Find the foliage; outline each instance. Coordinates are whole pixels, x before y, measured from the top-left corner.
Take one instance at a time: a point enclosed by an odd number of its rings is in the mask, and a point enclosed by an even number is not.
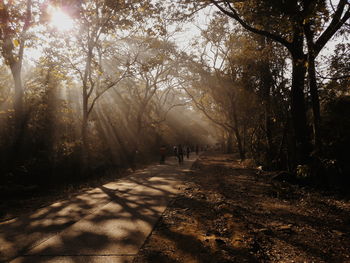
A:
[[[311,79],[312,71],[305,75],[307,69],[319,67],[311,64],[326,43],[337,31],[348,14],[348,4],[341,0],[334,13],[324,0],[311,2],[295,1],[206,1],[179,0],[175,1],[119,1],[98,0],[76,1],[51,1],[48,5],[36,0],[20,0],[1,4],[0,44],[2,55],[0,70],[0,145],[2,175],[0,180],[42,184],[49,181],[72,180],[106,167],[134,166],[138,162],[157,156],[161,144],[173,145],[180,143],[188,145],[205,144],[218,140],[228,151],[237,150],[242,158],[252,158],[266,169],[283,169],[300,171],[300,148],[307,149],[311,124],[316,126],[307,115],[316,105],[314,81],[304,86],[305,76]],[[340,43],[329,60],[329,68],[321,87],[316,87],[316,98],[320,98],[323,121],[321,127],[324,152],[317,156],[326,167],[339,166],[340,171],[347,171],[347,159],[342,156],[346,144],[347,120],[343,113],[347,111],[347,97],[349,90],[349,43]],[[212,16],[207,26],[201,25],[201,34],[186,51],[176,40],[184,22],[194,18],[194,14],[214,3],[221,13],[210,11]],[[72,27],[63,30],[50,22],[55,11],[60,10],[67,15]],[[344,123],[333,130],[337,122]],[[249,31],[240,30],[239,24]],[[308,147],[307,158],[312,153]],[[30,53],[36,50],[38,57]]]

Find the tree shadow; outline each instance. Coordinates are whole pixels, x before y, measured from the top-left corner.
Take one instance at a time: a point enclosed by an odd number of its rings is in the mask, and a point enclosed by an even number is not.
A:
[[[119,262],[129,262],[128,259],[136,254],[166,206],[169,200],[177,192],[183,167],[178,167],[174,165],[168,165],[168,167],[154,167],[134,174],[119,181],[106,184],[65,201],[59,202],[10,221],[0,224],[0,261],[7,262],[19,256],[14,262],[35,262],[49,262],[63,256],[67,262],[86,262],[82,258],[105,256],[105,260],[109,260],[107,256],[118,258]]]
[[[208,181],[195,180],[202,190],[214,192],[226,198],[225,202],[218,201],[217,203],[212,204],[212,209],[217,209],[223,203],[225,204],[224,208],[220,208],[218,212],[222,214],[228,213],[239,219],[246,224],[248,229],[254,234],[256,239],[262,239],[267,240],[273,243],[278,240],[292,248],[302,253],[311,259],[315,259],[328,262],[344,262],[346,255],[340,255],[337,252],[339,247],[350,247],[350,242],[349,238],[350,228],[347,223],[350,222],[350,215],[346,209],[327,202],[322,198],[311,199],[307,207],[298,206],[302,198],[294,198],[290,200],[284,198],[280,196],[271,196],[271,188],[277,187],[257,179],[254,171],[243,171],[239,169],[231,169],[224,167],[217,169],[217,163],[214,168],[209,166],[202,168],[201,173],[212,173],[217,170],[221,172],[227,180],[226,181],[219,177],[212,180],[212,184],[208,187]],[[263,207],[263,199],[270,203],[271,207]],[[285,226],[291,224],[291,228],[285,231],[279,226]],[[208,204],[203,204],[203,208],[207,209]],[[338,231],[338,234],[331,234]]]
[[[157,234],[161,236],[163,239],[171,241],[171,243],[175,248],[175,252],[168,256],[163,247],[157,250],[153,247],[146,249],[146,252],[141,255],[145,261],[143,262],[160,262],[164,263],[187,262],[182,260],[188,260],[192,262],[211,263],[246,262],[260,262],[251,252],[248,248],[237,248],[232,246],[221,239],[220,238],[215,240],[219,248],[214,250],[207,244],[199,239],[198,236],[187,234],[181,227],[178,231],[176,228],[178,225],[168,224],[161,219],[157,225]],[[214,220],[216,216],[210,215],[207,217],[197,217],[196,208],[200,208],[203,210],[209,209],[214,210],[214,205],[204,200],[197,200],[194,198],[181,197],[181,201],[176,200],[171,209],[177,210],[183,208],[188,208],[182,204],[191,202],[191,215],[196,218],[198,224],[200,224],[206,227],[206,220]],[[178,258],[179,254],[177,252],[178,250],[181,254],[180,259]],[[208,225],[206,229],[210,231],[210,227]],[[223,255],[229,253],[229,257]],[[160,259],[163,261],[156,261]]]

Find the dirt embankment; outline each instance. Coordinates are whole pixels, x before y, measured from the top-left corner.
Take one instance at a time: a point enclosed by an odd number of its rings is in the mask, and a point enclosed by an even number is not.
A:
[[[181,195],[174,200],[165,212],[135,260],[134,263],[155,262],[221,262],[350,262],[350,202],[338,198],[285,183],[276,182],[271,179],[271,174],[259,173],[254,169],[245,166],[231,156],[227,155],[209,155],[201,157],[195,164],[193,171],[186,176],[186,187]]]

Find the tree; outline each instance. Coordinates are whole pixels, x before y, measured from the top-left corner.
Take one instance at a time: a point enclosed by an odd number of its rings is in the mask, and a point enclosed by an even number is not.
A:
[[[28,38],[29,40],[28,31],[32,24],[33,17],[32,10],[33,5],[32,0],[20,1],[16,3],[10,2],[6,3],[2,0],[0,3],[0,43],[1,51],[5,64],[9,66],[14,82],[14,101],[13,105],[14,109],[14,124],[15,122],[14,131],[12,152],[8,155],[10,160],[14,161],[16,156],[18,157],[24,134],[27,120],[24,115],[24,92],[22,80],[22,68],[24,51]]]
[[[51,47],[43,50],[42,56],[33,67],[27,70],[24,80],[26,88],[26,96],[28,112],[29,116],[28,121],[27,136],[31,141],[27,147],[26,152],[27,156],[31,151],[31,157],[37,157],[41,155],[39,159],[45,159],[48,165],[54,165],[58,138],[62,135],[63,131],[59,120],[62,116],[58,114],[62,107],[58,94],[63,85],[69,85],[69,78],[67,73],[68,69],[64,67]]]
[[[77,23],[78,34],[63,36],[62,42],[64,49],[59,54],[68,67],[72,69],[80,81],[82,89],[82,124],[81,129],[82,155],[83,167],[88,163],[89,146],[88,139],[88,130],[89,118],[98,100],[109,90],[114,87],[129,74],[128,68],[132,62],[125,59],[120,63],[115,65],[112,71],[106,69],[103,65],[114,59],[112,52],[114,43],[112,43],[113,36],[116,37],[116,34],[122,34],[123,29],[131,28],[133,22],[128,19],[130,8],[126,3],[113,3],[108,1],[96,0],[91,0],[72,7],[75,11],[71,14]]]
[[[17,4],[7,3],[6,5],[3,0],[0,3],[0,11],[1,25],[0,29],[1,51],[6,64],[10,67],[15,85],[15,93],[14,106],[16,119],[19,120],[22,118],[23,110],[23,94],[24,94],[21,76],[21,72],[25,45],[28,38],[27,34],[32,22],[32,0],[25,0],[27,1],[22,1]]]
[[[336,97],[349,95],[350,89],[350,44],[348,43],[341,43],[336,45],[334,53],[331,57],[323,59],[327,61],[327,71],[321,73],[317,71],[318,75],[318,78],[323,80],[324,84],[321,96],[324,100],[331,100]]]
[[[249,116],[246,113],[251,103],[247,103],[247,95],[244,90],[240,88],[239,81],[232,81],[231,76],[228,74],[216,72],[214,73],[203,69],[203,65],[196,63],[191,63],[192,65],[188,69],[193,73],[187,77],[193,80],[190,85],[183,85],[183,88],[191,99],[193,104],[212,122],[223,129],[227,136],[227,151],[231,153],[232,135],[234,135],[236,140],[237,146],[241,159],[245,159],[246,153],[244,142],[245,125],[244,116]],[[253,103],[253,96],[251,96],[250,102]]]
[[[200,110],[205,113],[207,117],[224,129],[227,134],[227,146],[231,147],[233,138],[242,158],[247,154],[259,160],[259,162],[271,167],[272,161],[276,161],[279,146],[280,118],[276,116],[275,105],[282,105],[281,101],[275,102],[279,96],[271,96],[279,91],[278,85],[284,81],[283,73],[285,60],[284,54],[279,47],[270,42],[267,42],[265,38],[233,28],[228,18],[219,14],[212,19],[207,28],[201,30],[203,41],[197,45],[193,46],[198,52],[197,58],[193,56],[188,58],[189,61],[194,60],[198,63],[189,63],[188,67],[193,75],[187,79],[196,79],[196,72],[199,76],[199,85],[194,80],[191,89],[187,88],[189,95]],[[257,155],[252,148],[256,148],[260,151]],[[198,88],[198,93],[193,89]],[[259,141],[251,138],[259,138]],[[261,122],[262,118],[266,121]]]
[[[315,60],[318,55],[323,48],[326,44],[332,37],[345,23],[350,17],[350,5],[345,1],[339,1],[337,8],[334,12],[333,17],[327,28],[323,32],[319,28],[318,21],[314,17],[320,16],[320,12],[315,5],[309,7],[309,11],[303,25],[303,28],[306,40],[308,52],[307,55],[307,61],[308,77],[312,103],[314,127],[314,138],[315,142],[316,150],[320,150],[321,144],[320,131],[320,125],[321,119],[319,94],[317,84]],[[316,36],[320,30],[323,34]],[[348,6],[347,10],[344,9],[347,4]],[[321,9],[326,9],[323,5]]]
[[[135,118],[134,120],[129,120],[129,125],[134,125],[135,127],[128,130],[135,130],[133,149],[131,155],[135,155],[142,143],[142,135],[147,127],[155,127],[165,120],[167,113],[173,108],[183,104],[171,104],[171,94],[173,90],[179,86],[181,81],[177,75],[177,55],[175,46],[168,38],[169,35],[166,34],[161,37],[149,36],[149,35],[134,37],[130,42],[130,56],[135,58],[130,70],[132,71],[132,76],[125,85],[125,91],[117,92],[119,97],[127,107],[131,107],[130,111]]]
[[[347,20],[350,16],[350,7],[346,0],[340,0],[335,12],[331,15],[326,7],[325,1],[300,1],[296,0],[284,2],[264,1],[247,1],[243,2],[227,0],[221,1],[212,0],[203,2],[213,4],[224,14],[235,20],[244,28],[249,31],[266,37],[284,46],[290,53],[292,60],[291,109],[296,141],[298,162],[303,163],[308,162],[311,148],[307,123],[305,98],[304,89],[304,80],[306,72],[307,59],[310,58],[309,68],[311,79],[313,69],[312,58],[317,55],[328,41]],[[317,110],[317,95],[314,88],[312,94],[314,114],[314,120],[317,122],[318,115]],[[327,27],[322,31],[319,26],[321,22],[327,21],[330,17],[331,20]],[[306,38],[309,50],[306,54],[304,51],[304,44]],[[201,8],[202,5],[195,3],[194,8]],[[317,40],[310,40],[317,35]],[[186,0],[186,7],[190,3]]]

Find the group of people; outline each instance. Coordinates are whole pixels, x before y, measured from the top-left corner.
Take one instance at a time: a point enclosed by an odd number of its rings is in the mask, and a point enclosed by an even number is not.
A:
[[[180,144],[178,145],[173,147],[173,151],[175,156],[177,157],[179,164],[183,163],[184,159],[184,153],[186,154],[187,158],[188,159],[189,159],[191,150],[189,146],[184,147]]]
[[[183,147],[182,144],[178,144],[178,145],[173,146],[173,153],[174,155],[177,159],[180,165],[181,164],[184,162],[184,156],[185,154],[188,160],[190,158],[191,148],[192,147],[188,146]],[[160,155],[161,157],[160,162],[162,165],[165,161],[166,154],[167,150],[165,145],[162,145],[160,148]],[[195,148],[196,155],[200,154],[199,153],[199,146],[197,145],[193,148]]]

